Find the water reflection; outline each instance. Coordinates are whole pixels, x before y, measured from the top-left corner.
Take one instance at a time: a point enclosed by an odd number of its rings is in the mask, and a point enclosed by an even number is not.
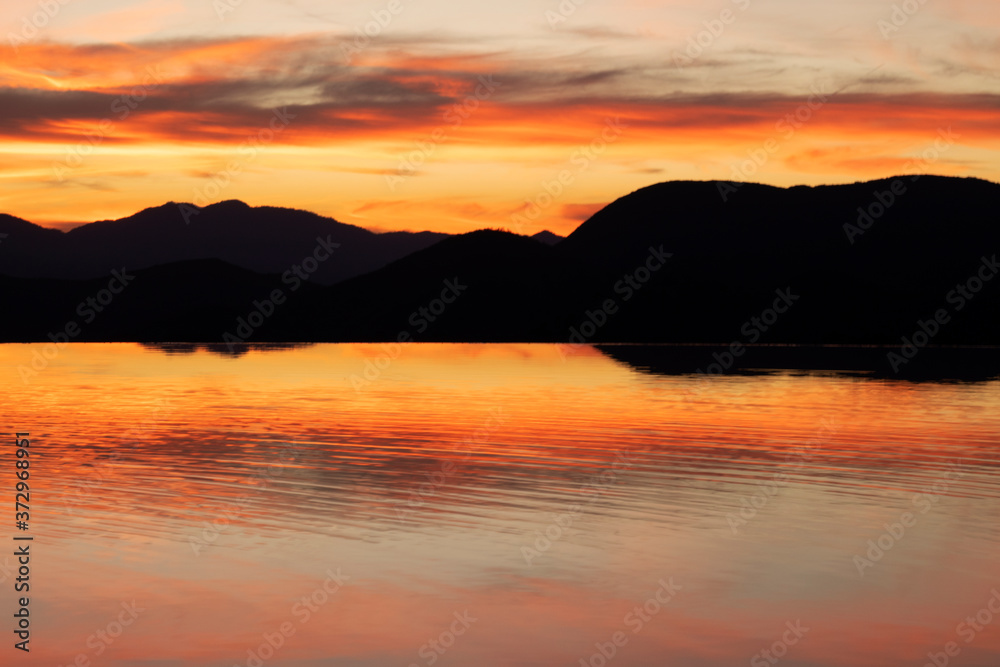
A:
[[[295,349],[312,345],[311,343],[207,343],[174,342],[170,343],[139,343],[143,348],[159,351],[168,355],[181,354],[192,354],[196,352],[203,351],[223,356],[238,358],[247,354],[252,351],[279,351]]]
[[[709,345],[597,345],[598,350],[610,357],[640,371],[668,375],[691,374],[723,375],[736,374],[766,374],[796,371],[812,374],[820,373],[864,376],[876,379],[897,379],[917,382],[982,381],[1000,378],[1000,347],[931,347],[909,350],[904,357],[899,346],[827,346],[767,345],[730,347]]]
[[[601,350],[540,345],[322,345],[222,356],[203,349],[172,355],[134,345],[70,345],[28,384],[5,384],[5,428],[31,431],[39,462],[31,487],[37,494],[37,646],[17,664],[68,664],[80,653],[99,664],[247,665],[283,638],[265,665],[595,665],[614,648],[614,665],[743,665],[781,641],[790,621],[809,628],[781,658],[782,665],[921,665],[952,640],[961,643],[961,665],[997,665],[1000,634],[986,628],[967,643],[955,633],[959,623],[985,606],[999,581],[997,516],[1000,505],[996,450],[1000,425],[998,383],[919,383],[865,376],[777,371],[705,378],[635,371]],[[133,600],[145,611],[98,656],[92,637]],[[0,345],[0,365],[11,378],[39,346]],[[680,587],[668,604],[651,603],[664,581]]]

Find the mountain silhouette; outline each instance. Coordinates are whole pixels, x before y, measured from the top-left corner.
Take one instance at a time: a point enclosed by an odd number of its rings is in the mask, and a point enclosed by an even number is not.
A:
[[[380,268],[327,285],[296,281],[277,260],[265,271],[248,271],[229,257],[170,263],[134,272],[135,279],[75,340],[229,343],[353,341],[503,341],[564,343],[569,354],[585,343],[713,343],[724,347],[769,344],[916,345],[1000,345],[1000,281],[995,256],[1000,250],[1000,185],[976,179],[910,176],[848,185],[782,188],[761,185],[706,182],[670,182],[647,187],[613,202],[556,245],[505,232],[485,230],[446,238],[396,258]],[[0,304],[7,314],[0,335],[6,341],[44,340],[76,317],[76,304],[108,283],[108,275],[85,281],[31,279],[8,275],[13,234],[0,245]],[[352,237],[346,234],[326,265],[347,260]],[[220,221],[239,218],[240,203],[225,203],[214,213]],[[327,219],[292,210],[289,219],[329,225]],[[218,237],[220,251],[239,254],[240,242]],[[98,223],[88,234],[107,234],[118,223]],[[25,228],[25,235],[51,236],[47,230]],[[283,303],[267,305],[273,291],[280,290]],[[156,223],[164,212],[153,209],[145,213]],[[161,223],[168,238],[176,223]]]
[[[561,242],[565,237],[557,235],[547,230],[544,230],[533,235],[531,238],[551,246]]]
[[[113,269],[124,266],[136,270],[187,260],[217,259],[257,273],[280,273],[312,254],[320,237],[341,245],[335,261],[323,261],[309,279],[326,285],[378,269],[401,257],[440,241],[446,234],[397,232],[379,234],[305,211],[270,207],[251,207],[240,201],[226,201],[205,207],[170,203],[118,220],[89,223],[65,232],[45,229],[11,216],[0,216],[0,233],[5,233],[7,248],[0,247],[0,272],[11,277],[40,278],[89,279],[106,275]]]

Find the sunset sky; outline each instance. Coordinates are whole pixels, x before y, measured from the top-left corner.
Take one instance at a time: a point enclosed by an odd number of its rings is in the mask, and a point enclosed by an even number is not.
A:
[[[512,227],[515,213],[532,213],[523,234],[548,229],[565,235],[601,206],[640,187],[672,179],[750,180],[778,185],[840,183],[914,172],[1000,178],[1000,7],[995,0],[884,0],[716,0],[700,3],[660,0],[510,0],[494,3],[457,3],[440,0],[378,0],[344,3],[298,0],[5,0],[0,24],[0,211],[50,226],[122,216],[169,201],[203,204],[229,199],[306,209],[369,228],[462,232],[484,227]]]

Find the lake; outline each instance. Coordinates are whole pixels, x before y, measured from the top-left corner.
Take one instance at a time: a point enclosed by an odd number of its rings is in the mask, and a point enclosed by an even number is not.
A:
[[[63,349],[37,345],[0,345],[7,452],[8,537],[31,535],[30,548],[30,593],[15,594],[16,556],[0,559],[3,611],[11,620],[20,594],[30,596],[30,654],[13,649],[15,624],[9,619],[0,664],[30,665],[375,667],[514,665],[723,667],[732,665],[997,667],[1000,660],[1000,383],[896,379],[853,370],[773,369],[714,377],[654,371],[606,349],[549,345],[325,345],[248,349],[237,356],[199,346],[71,345]],[[14,529],[15,432],[30,432],[30,529]]]

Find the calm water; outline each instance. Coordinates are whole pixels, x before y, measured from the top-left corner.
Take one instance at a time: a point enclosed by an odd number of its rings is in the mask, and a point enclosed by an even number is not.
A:
[[[323,345],[226,357],[203,350],[170,354],[136,345],[71,345],[25,383],[18,376],[42,345],[2,345],[3,430],[31,432],[31,654],[0,647],[0,664],[67,665],[82,658],[95,665],[289,666],[592,665],[707,667],[743,665],[922,667],[926,663],[994,667],[1000,660],[1000,383],[907,383],[852,374],[784,372],[710,379],[643,373],[588,347],[564,359],[556,345],[411,345],[379,370],[380,346]],[[3,612],[14,613],[13,555],[2,563]],[[11,480],[7,539],[15,535]],[[1,465],[13,469],[12,446]]]

